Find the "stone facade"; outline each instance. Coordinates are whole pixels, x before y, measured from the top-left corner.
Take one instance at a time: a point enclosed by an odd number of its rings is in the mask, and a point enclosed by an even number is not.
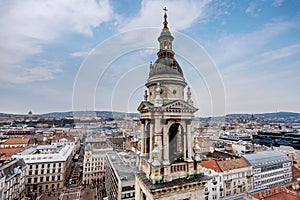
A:
[[[113,148],[108,145],[105,137],[100,137],[102,138],[90,138],[86,140],[86,145],[84,153],[83,172],[83,176],[82,183],[86,185],[94,184],[100,184],[104,182],[105,172],[105,167],[106,153],[114,150],[113,149]]]

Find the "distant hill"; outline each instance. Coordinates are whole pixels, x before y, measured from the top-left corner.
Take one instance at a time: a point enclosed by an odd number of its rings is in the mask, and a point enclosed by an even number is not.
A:
[[[109,118],[116,118],[133,117],[139,117],[139,114],[137,113],[129,113],[121,112],[103,111],[70,111],[66,112],[54,112],[42,114],[42,116],[44,116],[55,117],[60,118],[68,116],[95,116]]]
[[[67,116],[95,116],[109,118],[115,118],[134,117],[138,117],[141,115],[138,113],[127,113],[123,112],[103,111],[68,111],[66,112],[53,112],[42,114],[39,115],[42,116],[46,116],[59,118],[63,118]],[[275,112],[271,113],[267,113],[253,114],[255,118],[285,118],[283,119],[292,118],[300,118],[300,113],[290,112]],[[227,114],[226,117],[239,118],[250,118],[252,114]],[[0,117],[19,115],[21,114],[18,114],[0,113]],[[199,117],[202,118],[210,118],[208,117]]]
[[[300,113],[290,112],[276,112],[272,113],[264,113],[258,114],[254,114],[253,113],[254,117],[259,118],[300,118]],[[251,117],[252,114],[229,114],[225,116],[228,117],[236,117],[247,118]]]

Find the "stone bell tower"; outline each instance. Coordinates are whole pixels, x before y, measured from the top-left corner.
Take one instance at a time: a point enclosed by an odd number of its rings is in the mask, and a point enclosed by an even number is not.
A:
[[[175,54],[172,48],[172,43],[174,39],[168,27],[166,8],[164,8],[164,17],[163,28],[158,39],[160,49],[157,54],[157,59],[154,63],[150,63],[149,77],[145,85],[147,88],[144,95],[144,100],[139,105],[138,110],[141,114],[141,148],[137,163],[140,172],[136,176],[136,200],[153,199],[199,199],[200,195],[204,197],[204,193],[203,189],[206,182],[201,170],[199,151],[199,145],[194,145],[193,132],[194,114],[198,109],[193,106],[191,95],[190,86],[186,90],[186,99],[184,93],[187,85],[181,68],[175,58]]]

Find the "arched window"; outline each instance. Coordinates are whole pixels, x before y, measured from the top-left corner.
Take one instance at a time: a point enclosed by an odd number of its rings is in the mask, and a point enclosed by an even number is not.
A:
[[[169,129],[169,158],[171,163],[184,160],[183,159],[183,158],[184,150],[183,152],[184,146],[184,142],[183,137],[184,133],[183,132],[183,128],[179,123],[175,123],[171,125]]]

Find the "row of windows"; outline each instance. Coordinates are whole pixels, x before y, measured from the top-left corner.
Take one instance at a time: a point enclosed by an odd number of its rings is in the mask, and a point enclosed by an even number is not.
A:
[[[254,178],[255,179],[263,178],[275,176],[281,174],[285,173],[284,172],[284,170],[280,170],[280,171],[273,172],[265,174],[260,174],[262,175],[258,174],[260,175],[255,175]]]
[[[277,177],[276,177],[264,180],[260,181],[255,181],[255,183],[254,181],[255,185],[260,185],[272,182],[282,179],[287,175],[282,175]]]
[[[248,176],[252,175],[251,174],[249,170],[248,172],[242,172],[229,175],[225,175],[224,178],[224,180],[233,179],[242,178]]]
[[[99,170],[103,171],[106,169],[103,167],[97,167],[93,168],[84,168],[84,171],[87,172],[98,170],[99,172]]]
[[[50,163],[46,164],[34,164],[36,165],[32,164],[29,166],[29,169],[33,169],[34,168],[36,169],[41,168],[39,169],[43,168],[47,168],[46,167],[50,168],[52,165],[53,168],[57,167],[61,167],[62,165],[62,163]]]
[[[282,168],[282,164],[275,164],[273,165],[265,166],[261,168],[261,172],[269,171]]]
[[[131,192],[129,193],[123,194],[121,195],[121,199],[123,199],[135,197],[135,192]]]
[[[99,172],[97,173],[89,174],[85,174],[84,177],[92,177],[97,176],[104,175],[104,173]]]
[[[105,161],[105,157],[101,157],[97,158],[93,158],[91,159],[92,160],[88,159],[85,161],[88,162],[93,161],[91,162],[100,161]]]
[[[32,183],[43,182],[56,181],[60,181],[61,179],[61,175],[57,176],[51,176],[41,177],[37,178],[39,177],[32,178],[28,178],[28,183]]]
[[[54,170],[56,169],[51,170],[53,169],[49,170],[51,169],[46,170],[42,169],[43,170],[29,170],[28,175],[37,175],[42,174],[57,173],[61,173],[61,169],[60,168],[58,169]]]

